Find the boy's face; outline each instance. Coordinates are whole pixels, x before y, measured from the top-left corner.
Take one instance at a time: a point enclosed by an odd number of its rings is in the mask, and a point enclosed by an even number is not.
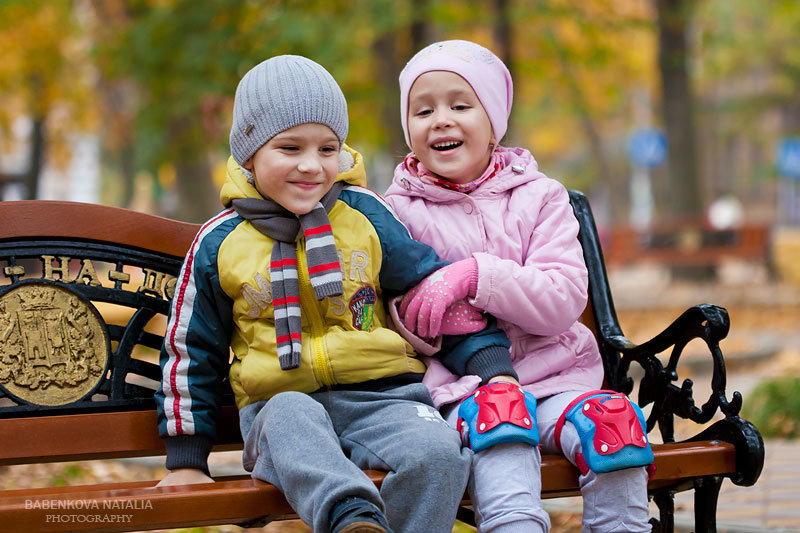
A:
[[[245,163],[244,167],[253,172],[255,187],[264,197],[271,199],[295,215],[301,215],[310,212],[333,185],[338,172],[339,139],[328,126],[316,123],[307,123],[292,127],[276,135],[265,144]]]
[[[493,132],[489,118],[473,89],[466,80],[453,72],[441,71],[432,71],[423,74],[416,79],[409,93],[408,118],[408,129],[412,150],[429,171],[454,183],[464,184],[479,178],[487,167],[491,156],[491,148],[494,143]]]

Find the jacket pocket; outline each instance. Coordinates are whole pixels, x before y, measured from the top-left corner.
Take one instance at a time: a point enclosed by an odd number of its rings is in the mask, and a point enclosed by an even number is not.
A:
[[[350,331],[339,328],[331,328],[325,337],[330,367],[336,383],[342,384],[362,382],[411,372],[424,373],[426,368],[423,362],[418,359],[411,346],[397,333],[386,328],[377,328],[372,331]]]

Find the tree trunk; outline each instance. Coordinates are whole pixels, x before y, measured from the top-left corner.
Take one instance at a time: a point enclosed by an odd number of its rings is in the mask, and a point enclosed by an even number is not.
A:
[[[219,192],[214,185],[205,137],[192,130],[192,118],[174,118],[170,120],[168,142],[177,148],[172,161],[175,171],[175,182],[171,188],[165,192],[160,203],[159,210],[163,216],[183,221],[197,223],[205,221],[222,208],[219,199]]]
[[[614,177],[611,172],[598,129],[575,72],[565,49],[557,37],[549,28],[546,32],[547,38],[556,51],[572,103],[578,115],[579,123],[589,145],[589,150],[596,169],[597,178],[596,183],[602,186],[608,186],[611,191],[616,190]],[[618,201],[615,194],[609,194],[609,202],[610,212],[615,214],[622,212],[618,207]]]
[[[394,31],[389,31],[378,38],[373,44],[373,53],[378,64],[377,69],[378,80],[382,88],[381,93],[383,97],[381,108],[381,119],[383,124],[387,125],[385,129],[387,144],[387,149],[390,154],[401,159],[406,150],[404,139],[402,135],[402,130],[399,125],[400,111],[399,101],[400,97],[398,82],[398,77],[402,66],[398,65],[396,43],[398,34]]]
[[[132,145],[127,145],[120,148],[118,152],[118,162],[123,183],[123,187],[121,205],[125,207],[130,208],[134,198],[135,192],[135,176],[136,174],[134,160],[134,150]]]
[[[494,12],[493,38],[497,48],[497,55],[504,62],[510,73],[513,81],[515,78],[515,72],[513,60],[513,27],[511,22],[510,9],[510,0],[492,0],[492,5]],[[509,118],[507,130],[505,137],[510,141],[504,144],[514,146],[518,144],[513,140],[516,131],[512,113]],[[500,142],[501,138],[496,140]]]
[[[219,199],[219,193],[213,185],[209,161],[205,156],[205,151],[200,151],[201,157],[190,160],[183,160],[175,163],[176,178],[175,189],[170,193],[176,195],[176,200],[174,208],[165,213],[168,217],[188,222],[199,223],[205,221],[222,208]]]
[[[372,45],[373,57],[377,64],[376,69],[377,78],[380,88],[380,117],[386,137],[385,149],[378,154],[374,155],[371,162],[373,170],[369,176],[369,186],[377,191],[385,191],[391,183],[395,166],[401,161],[407,150],[400,125],[400,108],[399,104],[400,96],[397,79],[401,68],[397,60],[397,30],[392,30],[380,35]]]
[[[37,115],[33,120],[31,132],[30,145],[29,167],[25,177],[25,198],[31,200],[37,198],[38,185],[42,167],[45,149],[45,118]]]
[[[658,61],[662,84],[662,110],[668,143],[668,168],[670,196],[669,201],[671,215],[700,215],[704,206],[697,171],[695,136],[694,109],[689,80],[687,42],[686,35],[693,7],[693,0],[656,0],[659,43]]]
[[[425,46],[432,43],[432,30],[430,24],[426,21],[428,20],[427,13],[429,0],[412,0],[411,5],[411,49],[409,58]]]

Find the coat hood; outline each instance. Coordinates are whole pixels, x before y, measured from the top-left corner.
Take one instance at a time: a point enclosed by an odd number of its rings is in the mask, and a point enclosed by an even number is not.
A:
[[[515,148],[497,147],[502,156],[504,164],[496,176],[482,184],[469,195],[474,197],[501,194],[534,180],[547,177],[538,170],[538,164],[531,153],[527,150],[522,148]],[[408,169],[405,160],[397,166],[392,183],[387,191],[387,195],[394,194],[405,196],[420,196],[429,201],[440,202],[448,202],[464,196],[464,193],[443,188],[419,179]]]
[[[262,198],[261,194],[249,183],[247,178],[240,166],[232,156],[227,161],[227,172],[226,181],[220,192],[220,199],[223,207],[229,207],[233,199],[242,198]],[[335,181],[341,181],[351,185],[366,187],[366,173],[362,155],[343,143],[339,158],[339,172]]]

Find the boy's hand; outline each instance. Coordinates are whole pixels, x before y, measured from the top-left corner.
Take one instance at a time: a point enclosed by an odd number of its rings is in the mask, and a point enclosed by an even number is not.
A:
[[[191,468],[180,468],[169,472],[156,486],[157,487],[176,485],[198,484],[203,483],[214,483],[213,479],[207,475],[202,470]]]
[[[442,319],[441,327],[439,333],[443,335],[461,335],[478,332],[484,329],[487,324],[487,320],[482,311],[463,300],[459,300],[450,306],[446,311]]]
[[[477,261],[471,257],[442,268],[429,276],[404,296],[398,313],[403,317],[406,328],[424,338],[435,338],[439,333],[445,311],[455,302],[475,295],[477,284]]]
[[[505,383],[510,383],[518,386],[520,385],[517,379],[512,376],[508,375],[499,375],[490,379],[487,383],[494,383],[498,382]]]

